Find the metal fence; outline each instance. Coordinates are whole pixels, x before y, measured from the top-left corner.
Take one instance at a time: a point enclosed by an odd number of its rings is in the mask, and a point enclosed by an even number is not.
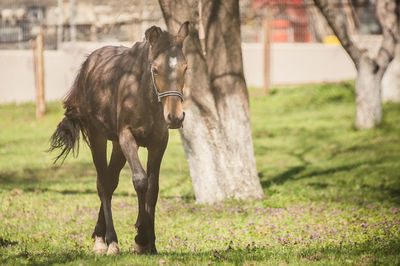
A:
[[[29,41],[37,34],[42,24],[44,24],[44,13],[45,11],[38,1],[32,1],[22,3],[18,1],[0,1],[1,6],[0,19],[0,48],[23,48],[30,47]]]
[[[140,0],[112,0],[108,1],[102,0],[0,0],[0,49],[25,49],[30,47],[30,42],[42,28],[45,38],[45,49],[56,49],[60,42],[73,41],[108,41],[112,40],[119,41],[136,41],[142,38],[144,29],[151,23],[162,23],[162,15],[158,5],[157,1],[153,0],[144,1]]]

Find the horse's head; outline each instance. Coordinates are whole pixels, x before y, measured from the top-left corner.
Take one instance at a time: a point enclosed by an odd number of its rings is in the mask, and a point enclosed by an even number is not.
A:
[[[184,22],[181,26],[176,37],[162,30],[158,27],[154,26],[145,31],[145,37],[150,45],[150,50],[149,57],[151,72],[153,86],[159,100],[163,106],[164,117],[166,122],[170,128],[181,128],[185,115],[183,108],[183,96],[184,78],[187,67],[186,59],[182,51],[183,42],[188,34],[188,22]]]

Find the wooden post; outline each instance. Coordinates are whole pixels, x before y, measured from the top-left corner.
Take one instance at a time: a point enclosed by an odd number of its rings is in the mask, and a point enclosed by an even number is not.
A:
[[[39,119],[44,117],[46,109],[45,102],[44,79],[44,63],[43,48],[44,44],[43,37],[43,29],[41,29],[39,34],[37,35],[35,40],[32,43],[33,52],[35,81],[36,95],[36,118]]]
[[[270,77],[271,67],[270,63],[271,59],[270,53],[271,49],[271,19],[268,15],[262,20],[264,43],[264,67],[263,71],[264,75],[264,79],[263,90],[264,94],[268,94],[269,93],[270,85]]]

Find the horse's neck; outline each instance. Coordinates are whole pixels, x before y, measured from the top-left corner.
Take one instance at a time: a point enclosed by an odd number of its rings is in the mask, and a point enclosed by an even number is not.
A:
[[[140,72],[140,90],[142,90],[142,94],[145,98],[145,101],[152,105],[158,104],[156,95],[155,95],[151,79],[149,52],[150,47],[147,41],[137,42],[130,48],[130,52],[134,60],[140,60],[136,66],[140,69],[137,70]]]
[[[150,104],[153,108],[153,106],[157,106],[159,103],[157,98],[152,80],[152,78],[150,69],[151,65],[148,59],[142,64],[143,73],[142,74],[142,78],[141,83],[142,81],[143,86],[141,86],[144,91],[144,96],[145,94],[146,99]]]

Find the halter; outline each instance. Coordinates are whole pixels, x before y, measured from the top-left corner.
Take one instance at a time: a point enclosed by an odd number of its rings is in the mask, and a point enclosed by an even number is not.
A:
[[[155,93],[156,93],[158,100],[158,102],[161,102],[161,99],[165,97],[172,96],[177,96],[181,99],[182,103],[184,100],[183,95],[184,94],[178,91],[171,91],[159,92],[158,88],[155,82],[154,74],[153,69],[151,64],[150,63],[150,67],[151,73],[152,81]]]

